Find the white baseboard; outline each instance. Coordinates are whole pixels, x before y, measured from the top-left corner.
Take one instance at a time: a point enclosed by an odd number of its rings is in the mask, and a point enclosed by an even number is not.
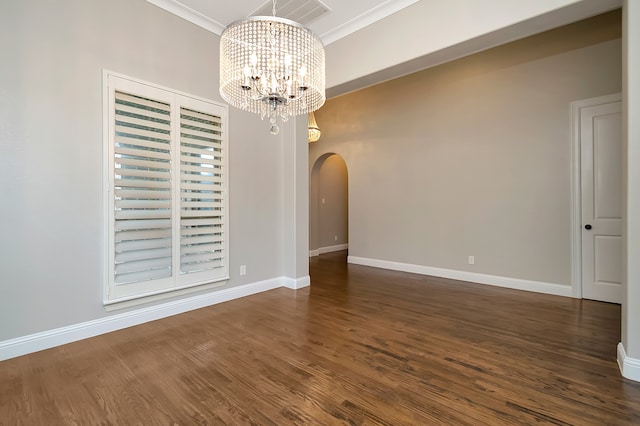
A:
[[[309,251],[309,257],[313,257],[318,256],[322,254],[338,251],[344,250],[348,249],[348,243],[344,243],[346,244],[333,245],[335,246],[322,247],[318,249],[312,250]]]
[[[621,341],[617,347],[617,360],[622,376],[626,378],[631,380],[640,382],[640,359],[634,358],[629,357],[626,353],[625,349]]]
[[[309,285],[310,280],[308,276],[302,278],[294,279],[286,277],[281,277],[238,286],[209,293],[190,297],[128,312],[112,315],[102,318],[33,334],[0,342],[0,361],[20,356],[129,327],[190,311],[258,293],[281,287],[300,288]]]
[[[549,294],[570,297],[572,297],[572,286],[512,278],[461,271],[411,264],[350,256],[348,256],[347,261],[349,263],[413,273],[471,282],[527,291]]]
[[[348,243],[344,243],[346,244],[333,245],[335,246],[322,247],[318,249],[319,253],[319,254],[323,254],[338,251],[344,250],[348,249]]]
[[[287,288],[293,289],[295,290],[310,286],[310,276],[306,275],[308,276],[301,277],[296,279],[292,278],[285,277],[282,285]]]

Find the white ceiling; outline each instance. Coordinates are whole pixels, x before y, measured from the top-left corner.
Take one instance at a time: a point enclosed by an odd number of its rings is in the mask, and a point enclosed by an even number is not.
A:
[[[418,1],[419,0],[276,0],[276,16],[291,19],[300,16],[299,10],[315,6],[328,9],[328,12],[310,22],[303,22],[305,19],[294,19],[306,25],[327,45],[347,35],[388,16]],[[231,23],[254,14],[261,9],[266,8],[271,16],[272,0],[237,0],[233,1],[225,0],[146,0],[149,2],[219,35]]]

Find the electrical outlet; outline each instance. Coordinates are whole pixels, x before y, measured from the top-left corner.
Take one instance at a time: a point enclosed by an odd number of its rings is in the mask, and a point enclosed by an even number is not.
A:
[[[334,241],[337,241],[338,240],[338,236],[336,234],[334,237]]]
[[[468,256],[468,264],[470,265],[474,265],[475,263],[475,257],[473,256]]]
[[[240,275],[242,276],[246,275],[246,265],[241,265],[240,268]]]

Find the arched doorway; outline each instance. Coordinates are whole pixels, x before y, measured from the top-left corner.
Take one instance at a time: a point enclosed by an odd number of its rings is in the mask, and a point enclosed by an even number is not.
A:
[[[340,155],[333,153],[327,153],[318,158],[314,164],[311,172],[309,198],[310,203],[309,212],[309,249],[310,257],[325,253],[348,249],[348,175],[347,166],[344,160]]]

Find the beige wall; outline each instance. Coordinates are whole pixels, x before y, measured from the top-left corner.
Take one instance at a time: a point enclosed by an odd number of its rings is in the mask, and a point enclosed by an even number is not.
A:
[[[315,115],[323,130],[322,140],[310,146],[310,164],[326,152],[338,152],[345,160],[349,170],[349,199],[350,255],[360,257],[567,285],[571,285],[571,181],[570,102],[621,91],[620,15],[618,11],[496,48],[418,73],[330,100]],[[468,255],[475,256],[476,265],[467,265]]]
[[[310,244],[309,249],[314,250],[347,244],[348,240],[348,172],[344,161],[339,155],[333,154],[317,160],[311,172],[311,188],[310,197],[314,196],[310,201]]]

